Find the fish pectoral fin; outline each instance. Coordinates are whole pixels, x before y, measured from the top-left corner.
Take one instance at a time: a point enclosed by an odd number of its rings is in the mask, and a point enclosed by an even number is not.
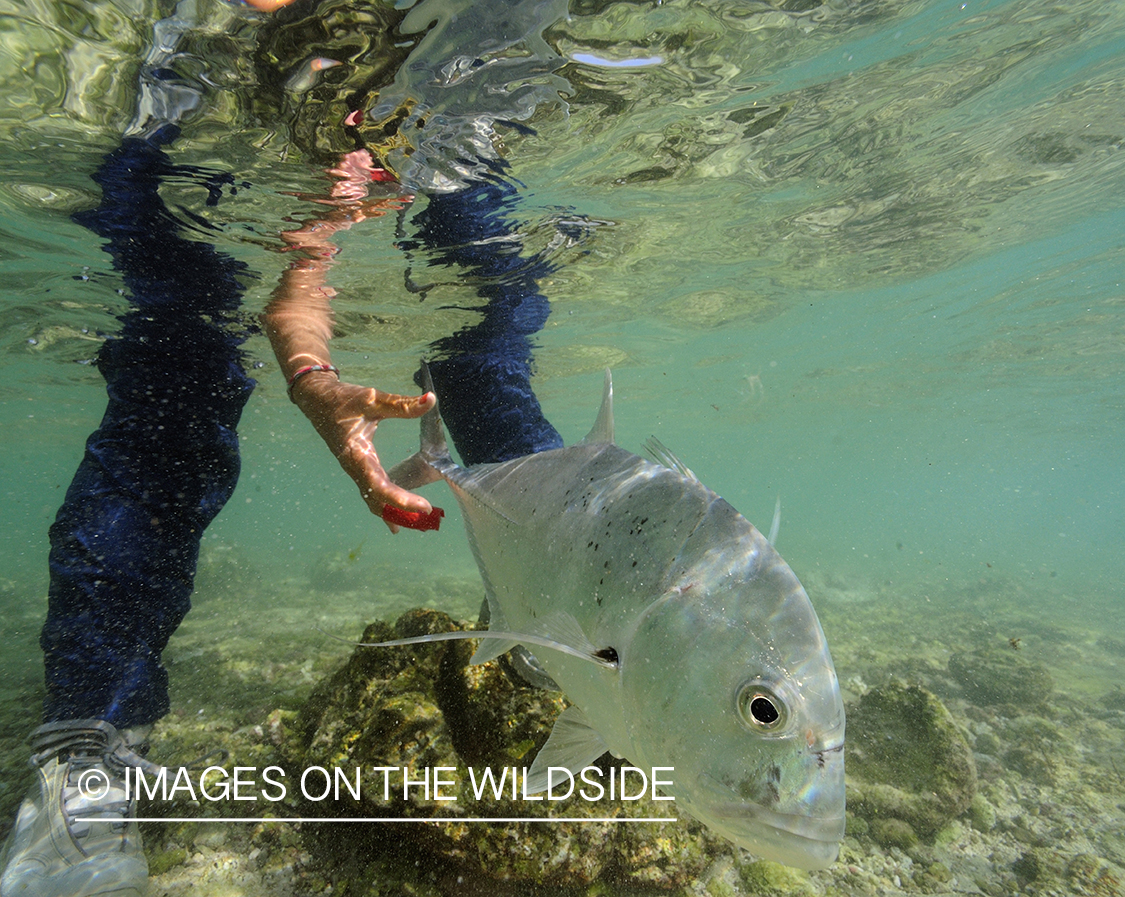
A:
[[[470,664],[481,664],[501,655],[521,643],[533,644],[566,652],[602,665],[609,666],[608,662],[601,658],[590,657],[564,645],[534,635],[505,632],[470,630],[460,630],[452,632],[436,633],[419,636],[376,642],[354,642],[324,632],[329,638],[357,647],[392,647],[460,640],[481,640],[482,644],[470,660]]]
[[[470,664],[479,665],[502,655],[518,644],[540,647],[563,653],[608,669],[616,670],[618,666],[617,652],[611,648],[599,650],[586,637],[577,621],[569,614],[558,612],[547,618],[541,628],[542,634],[510,631],[497,603],[490,598],[489,631],[474,630],[439,633],[372,643],[354,642],[324,633],[335,640],[356,646],[373,647],[391,647],[456,640],[479,639],[481,644],[470,660]]]
[[[590,641],[573,615],[563,611],[557,611],[543,619],[537,627],[538,632],[526,633],[508,631],[502,616],[498,622],[495,616],[490,617],[489,637],[498,640],[491,644],[483,643],[470,660],[471,664],[484,663],[499,656],[518,644],[541,647],[556,651],[611,669],[617,669],[618,663],[616,651],[609,649],[599,649]],[[490,614],[498,614],[498,605],[490,599]]]
[[[557,719],[548,739],[533,761],[525,779],[524,793],[532,794],[544,791],[548,788],[548,767],[562,767],[573,773],[577,773],[592,763],[609,749],[599,733],[592,728],[585,714],[576,706],[572,705],[564,710]]]
[[[510,633],[496,633],[497,638],[483,640],[470,659],[469,665],[479,665],[497,658],[504,654],[520,643],[518,640],[509,637]]]
[[[540,627],[543,636],[553,641],[570,646],[585,656],[594,657],[599,653],[597,648],[586,635],[578,621],[573,615],[565,611],[556,611],[544,618]]]
[[[508,651],[519,642],[512,638],[505,640],[495,639],[482,641],[470,660],[470,665],[479,665],[499,657]],[[490,584],[486,579],[486,592],[487,622],[491,631],[498,632],[508,632],[509,627],[501,605],[495,598]]]

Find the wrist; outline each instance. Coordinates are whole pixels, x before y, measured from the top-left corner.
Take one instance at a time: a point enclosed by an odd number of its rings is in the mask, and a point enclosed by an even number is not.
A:
[[[314,378],[318,379],[327,376],[332,376],[338,381],[340,377],[339,369],[329,363],[317,363],[301,366],[287,379],[287,393],[291,401],[296,403],[295,390],[299,385],[308,385],[308,381]]]

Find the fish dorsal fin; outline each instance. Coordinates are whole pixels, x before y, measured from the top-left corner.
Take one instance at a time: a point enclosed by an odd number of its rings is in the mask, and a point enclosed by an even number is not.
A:
[[[644,443],[645,450],[653,460],[662,465],[678,472],[689,478],[698,482],[698,478],[693,471],[689,468],[661,442],[655,436],[651,436]]]
[[[776,500],[774,513],[769,534],[767,538],[768,543],[772,546],[776,546],[776,541],[779,531],[781,519],[781,501],[779,495]]]
[[[420,451],[396,465],[387,473],[391,481],[404,489],[413,490],[450,474],[456,467],[449,452],[444,433],[438,405],[436,405],[420,419]],[[428,365],[421,361],[420,378],[423,389],[427,392],[433,392],[433,384]]]
[[[614,443],[613,397],[612,376],[608,367],[605,372],[603,395],[602,402],[594,426],[586,437],[582,440],[582,444]]]
[[[534,759],[525,779],[524,790],[528,795],[548,790],[548,767],[564,767],[574,775],[592,763],[608,750],[603,738],[590,724],[585,714],[576,706],[571,705],[564,710],[558,717],[547,741]]]

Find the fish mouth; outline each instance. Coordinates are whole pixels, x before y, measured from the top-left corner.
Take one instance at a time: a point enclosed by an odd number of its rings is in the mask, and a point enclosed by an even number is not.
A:
[[[706,774],[700,777],[700,783],[711,798],[705,810],[707,824],[726,837],[759,857],[809,871],[827,868],[836,860],[845,831],[843,779],[840,769],[838,800],[832,799],[836,789],[830,783],[820,795],[828,808],[839,811],[825,815],[785,812],[751,801],[733,798],[731,791]]]
[[[836,860],[845,829],[845,817],[842,813],[836,816],[818,817],[781,813],[756,804],[741,802],[730,802],[710,807],[710,824],[723,835],[760,857],[794,867],[812,871],[827,868]]]

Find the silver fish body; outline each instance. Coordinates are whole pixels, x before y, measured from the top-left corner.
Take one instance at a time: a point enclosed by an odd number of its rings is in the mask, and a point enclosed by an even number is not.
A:
[[[545,787],[548,765],[579,769],[607,750],[642,768],[673,767],[675,806],[758,856],[806,869],[824,868],[836,859],[844,825],[844,713],[831,656],[811,603],[793,572],[758,530],[668,454],[655,464],[612,443],[612,390],[607,371],[605,400],[595,429],[582,443],[502,463],[462,468],[450,459],[437,417],[423,424],[423,449],[419,456],[449,484],[458,500],[488,596],[491,630],[528,634],[579,649],[568,653],[527,645],[577,708],[564,713],[530,771],[536,787]],[[496,656],[520,638],[482,642],[476,662]]]

